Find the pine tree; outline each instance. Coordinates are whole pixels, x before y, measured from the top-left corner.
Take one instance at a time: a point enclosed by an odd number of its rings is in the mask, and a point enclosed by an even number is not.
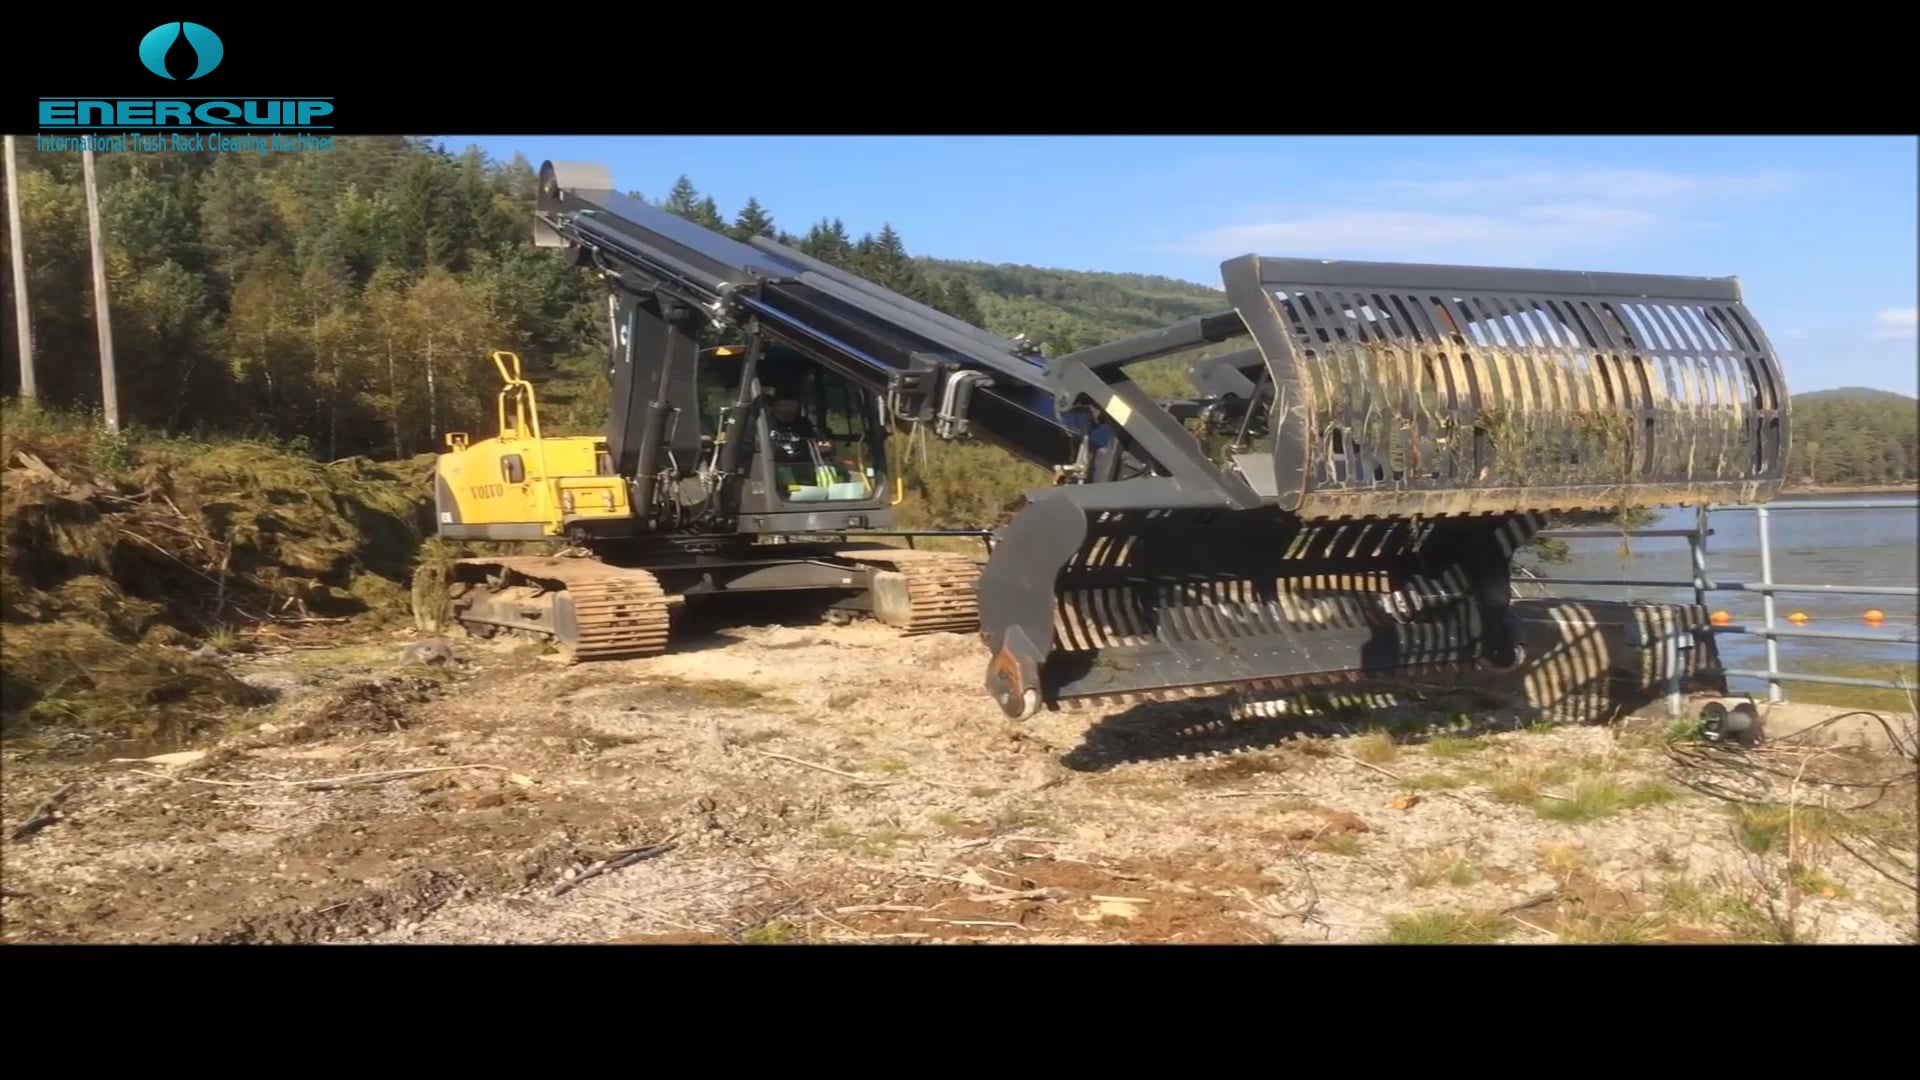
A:
[[[519,201],[531,201],[535,196],[537,189],[537,173],[523,153],[516,151],[508,163],[499,173],[497,183],[502,192]]]
[[[661,208],[682,218],[693,219],[700,211],[700,198],[697,190],[687,175],[682,175],[677,178]]]
[[[754,197],[750,196],[746,204],[739,213],[730,230],[731,235],[738,240],[746,241],[756,236],[774,237],[776,233],[773,220],[760,205]]]
[[[701,199],[690,219],[705,228],[723,232],[728,228],[720,212],[715,199],[710,195]]]
[[[890,223],[885,223],[874,242],[875,254],[888,265],[899,265],[907,262],[908,256],[903,242],[899,234]]]
[[[940,302],[936,305],[947,314],[977,327],[985,327],[985,315],[972,289],[961,278],[950,278],[940,290]]]
[[[846,267],[853,261],[854,249],[842,220],[836,218],[822,220],[813,226],[799,244],[799,249],[805,254],[836,266]]]

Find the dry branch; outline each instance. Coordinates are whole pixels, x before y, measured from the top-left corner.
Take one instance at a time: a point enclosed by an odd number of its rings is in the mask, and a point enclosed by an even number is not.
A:
[[[912,777],[903,779],[879,779],[869,778],[821,764],[774,752],[760,750],[750,747],[745,749],[756,755],[835,775],[865,786],[878,787],[890,786],[905,782],[912,782],[950,790],[970,790],[968,785]]]
[[[1500,914],[1509,915],[1554,901],[1559,898],[1560,892],[1557,888],[1528,898],[1506,908],[1502,910]]]
[[[550,894],[553,898],[560,896],[589,880],[664,854],[678,846],[674,837],[669,837],[666,841],[626,850],[609,859],[604,860],[575,876],[559,883]]]
[[[142,770],[131,770],[135,775],[216,786],[244,788],[273,787],[296,787],[308,790],[334,790],[375,785],[439,772],[473,770],[509,771],[504,767],[492,765],[474,764],[464,765],[405,769],[301,780],[230,781],[195,777],[178,777]]]
[[[876,873],[908,876],[960,885],[972,890],[985,890],[984,894],[969,895],[968,900],[999,903],[1021,900],[1058,900],[1062,894],[1060,890],[1047,888],[1024,890],[1015,890],[993,885],[978,877],[970,878],[908,868],[895,868],[864,866],[860,868]]]
[[[1406,783],[1405,778],[1385,768],[1371,764],[1349,754],[1339,752],[1338,756],[1401,783]]]
[[[864,777],[828,766],[803,760],[788,755],[751,748],[747,748],[749,752],[759,756],[778,760],[838,776],[866,786],[889,786],[898,782],[893,780],[878,780]]]
[[[1031,929],[1018,923],[998,920],[958,920],[923,918],[919,922],[966,927],[999,927],[1026,930]]]
[[[10,839],[16,841],[25,839],[46,826],[59,820],[58,806],[78,785],[70,782],[57,790],[32,811],[28,817],[10,833]]]

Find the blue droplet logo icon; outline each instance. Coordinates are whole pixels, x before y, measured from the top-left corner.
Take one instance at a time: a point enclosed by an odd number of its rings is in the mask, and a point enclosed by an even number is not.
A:
[[[223,44],[219,36],[205,26],[190,22],[169,22],[156,27],[147,33],[140,43],[139,54],[142,63],[152,73],[170,80],[176,78],[167,69],[166,59],[170,50],[183,35],[196,58],[196,67],[188,79],[197,79],[210,73],[219,65],[223,57]]]

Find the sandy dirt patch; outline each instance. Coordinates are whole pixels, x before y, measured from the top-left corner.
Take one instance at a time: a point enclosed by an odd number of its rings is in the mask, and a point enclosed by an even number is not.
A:
[[[1790,743],[1751,753],[1667,743],[1658,725],[1536,728],[1445,694],[1394,713],[1336,708],[1313,715],[1202,704],[1049,715],[1012,726],[981,691],[978,641],[954,634],[902,640],[874,624],[766,627],[694,633],[667,657],[565,668],[524,647],[454,640],[451,668],[402,668],[392,644],[290,653],[233,663],[236,674],[281,696],[234,733],[189,762],[131,763],[14,752],[6,763],[4,940],[11,942],[1256,942],[1915,941],[1913,761]]]

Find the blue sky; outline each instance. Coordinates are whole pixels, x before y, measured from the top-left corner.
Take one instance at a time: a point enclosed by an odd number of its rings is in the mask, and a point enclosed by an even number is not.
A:
[[[856,236],[890,221],[917,255],[1077,269],[1155,273],[1217,286],[1219,261],[1239,254],[1448,262],[1741,277],[1750,306],[1779,347],[1794,391],[1853,385],[1920,394],[1916,354],[1916,139],[1888,138],[1080,137],[443,137],[450,149],[478,144],[493,157],[604,161],[621,187],[658,197],[683,173],[731,217],[750,194],[795,233],[824,216],[839,216]]]

